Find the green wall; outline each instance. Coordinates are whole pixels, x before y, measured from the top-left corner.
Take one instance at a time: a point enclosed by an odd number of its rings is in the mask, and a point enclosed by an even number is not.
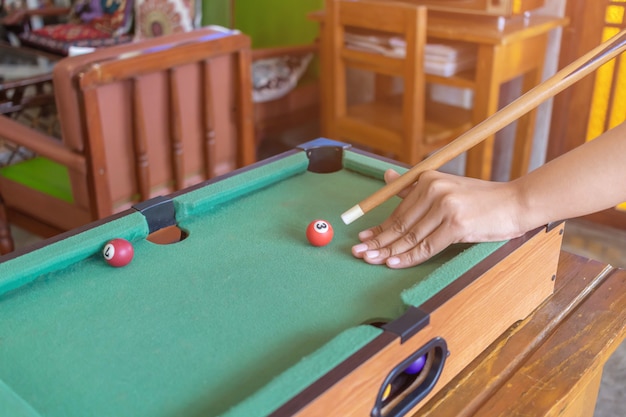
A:
[[[230,27],[231,21],[231,7],[230,2],[236,0],[202,0],[202,25],[204,26],[214,24],[226,27]]]
[[[234,1],[234,27],[251,36],[254,48],[263,47],[293,45],[310,43],[317,38],[319,30],[318,24],[307,19],[307,14],[312,11],[321,10],[324,4],[324,0],[203,0],[203,24],[218,24],[229,27],[230,17],[230,1]]]

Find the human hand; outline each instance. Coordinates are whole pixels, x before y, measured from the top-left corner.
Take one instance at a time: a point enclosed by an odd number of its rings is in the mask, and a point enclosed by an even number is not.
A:
[[[384,264],[392,268],[404,268],[420,264],[440,252],[453,243],[495,241],[504,240],[519,236],[525,232],[520,225],[521,207],[515,186],[511,183],[499,183],[452,175],[434,171],[429,171],[422,173],[417,182],[399,194],[403,199],[388,219],[379,225],[360,232],[359,239],[362,243],[355,245],[352,249],[353,255],[371,264]],[[385,180],[388,184],[398,178],[399,174],[389,169],[385,174]]]

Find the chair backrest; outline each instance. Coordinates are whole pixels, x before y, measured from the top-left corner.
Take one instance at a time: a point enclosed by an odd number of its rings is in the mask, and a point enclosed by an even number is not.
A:
[[[75,204],[88,206],[97,219],[121,210],[138,201],[176,190],[254,162],[256,157],[253,133],[250,64],[250,39],[237,31],[228,31],[209,27],[189,32],[99,50],[93,53],[64,59],[54,69],[55,90],[64,143],[68,147],[87,156],[88,176],[70,172]]]
[[[411,163],[420,159],[423,153],[419,148],[424,129],[425,78],[424,69],[424,53],[426,41],[427,11],[425,7],[399,2],[367,0],[352,1],[348,0],[326,0],[326,15],[323,33],[322,72],[323,104],[323,128],[327,136],[360,144],[387,153],[392,153],[399,159]],[[399,77],[403,84],[402,95],[395,99],[379,90],[373,102],[348,105],[346,68],[354,68],[374,73],[384,77]],[[404,45],[405,54],[387,54],[355,47],[347,41],[346,34],[353,34],[387,40],[392,39]]]

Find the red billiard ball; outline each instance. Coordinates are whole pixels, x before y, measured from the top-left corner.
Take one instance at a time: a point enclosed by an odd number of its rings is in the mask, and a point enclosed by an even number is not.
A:
[[[117,238],[108,242],[104,247],[102,253],[104,258],[110,266],[121,267],[130,263],[134,255],[134,249],[131,243],[124,239]]]
[[[333,237],[334,233],[333,229],[329,222],[322,220],[315,220],[309,224],[306,230],[306,236],[310,244],[314,246],[324,246],[331,242]]]

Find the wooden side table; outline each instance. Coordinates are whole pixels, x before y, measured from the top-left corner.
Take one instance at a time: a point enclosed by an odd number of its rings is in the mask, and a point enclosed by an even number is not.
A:
[[[477,65],[474,71],[465,72],[449,78],[437,77],[428,77],[428,81],[472,89],[474,93],[473,120],[476,125],[497,111],[501,85],[517,77],[522,77],[522,94],[541,83],[549,33],[552,29],[567,25],[568,19],[540,15],[520,16],[507,19],[502,18],[496,19],[479,17],[466,19],[461,23],[456,19],[433,13],[429,20],[428,37],[434,41],[460,41],[474,43],[477,48]],[[517,121],[514,155],[510,178],[515,178],[527,172],[529,164],[535,125],[536,109]],[[494,137],[492,136],[468,152],[466,175],[490,180],[492,166]]]
[[[527,415],[536,417],[549,416],[593,416],[604,364],[626,336],[626,271],[570,254],[562,251],[557,274],[554,294],[530,316],[510,329],[417,412],[420,417],[449,416],[516,416]]]
[[[427,81],[450,86],[470,89],[474,91],[474,100],[472,112],[472,124],[478,124],[498,110],[501,85],[517,77],[522,77],[522,93],[541,83],[549,32],[568,23],[567,18],[540,15],[518,16],[510,18],[439,13],[429,12],[427,33],[430,42],[462,42],[476,45],[477,63],[476,68],[448,77],[427,75]],[[515,178],[527,172],[529,163],[534,131],[536,109],[517,121],[514,162],[512,167],[511,178]],[[491,179],[494,137],[492,136],[468,152],[466,175],[484,179]],[[309,18],[319,22],[323,31],[324,11],[318,11],[309,15]],[[324,128],[325,110],[322,101],[322,128]]]

